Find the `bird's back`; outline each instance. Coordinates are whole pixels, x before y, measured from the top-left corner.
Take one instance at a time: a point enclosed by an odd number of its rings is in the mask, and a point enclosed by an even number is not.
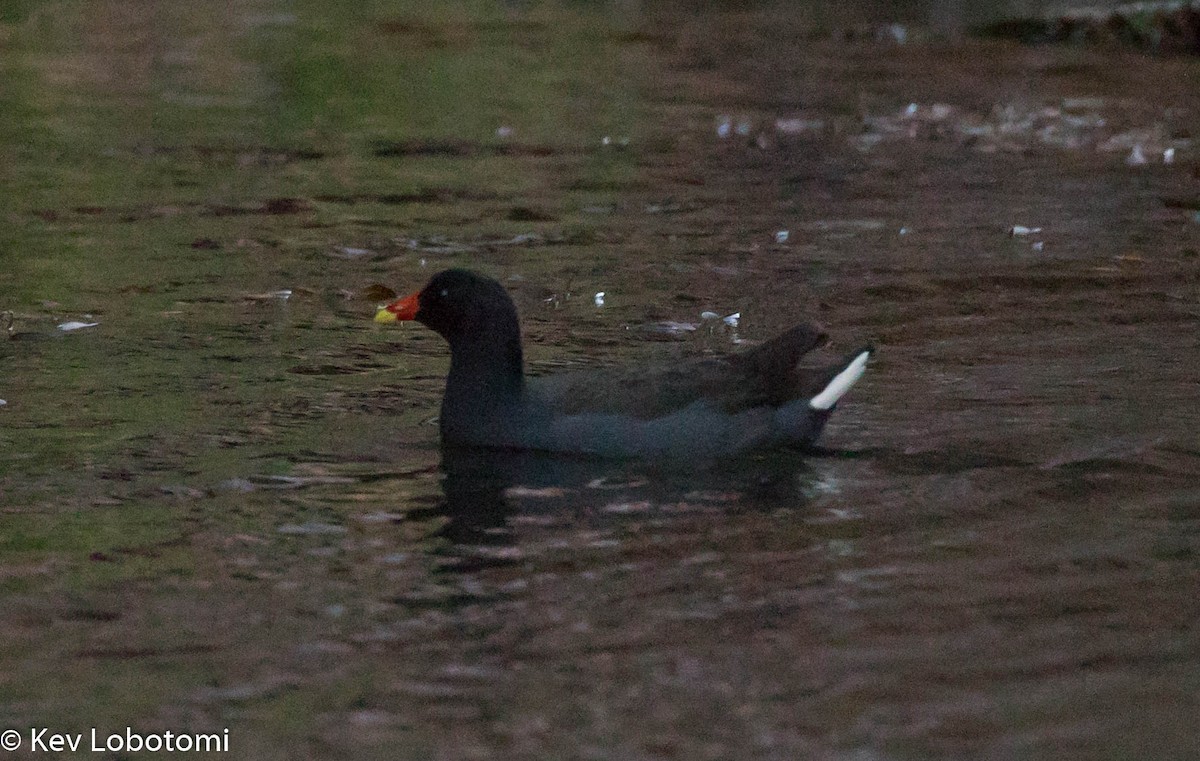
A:
[[[800,370],[796,365],[803,356],[825,340],[825,334],[814,325],[804,324],[793,328],[763,344],[738,354],[632,367],[599,368],[528,379],[529,396],[558,415],[573,415],[590,413],[620,415],[646,420],[666,416],[700,402],[731,415],[759,407],[778,407],[809,392],[828,372]]]

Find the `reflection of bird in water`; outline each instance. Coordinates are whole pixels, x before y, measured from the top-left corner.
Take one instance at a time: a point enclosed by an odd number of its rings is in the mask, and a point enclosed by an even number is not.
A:
[[[469,547],[501,548],[519,542],[517,523],[597,528],[614,527],[622,522],[640,518],[668,519],[671,515],[709,511],[768,510],[803,507],[813,494],[822,493],[821,475],[793,453],[776,453],[769,457],[736,461],[717,469],[668,468],[525,451],[505,451],[449,447],[444,449],[442,464],[445,501],[433,510],[448,519],[438,534],[460,550]],[[494,563],[501,553],[491,552]]]

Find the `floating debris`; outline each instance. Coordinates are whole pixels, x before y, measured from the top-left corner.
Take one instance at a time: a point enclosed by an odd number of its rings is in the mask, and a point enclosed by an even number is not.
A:
[[[274,291],[252,294],[243,295],[243,299],[250,301],[271,301],[276,300],[287,301],[293,294],[293,289],[283,289]]]
[[[4,399],[0,399],[0,407],[2,407],[7,406],[8,402]]]
[[[1009,228],[1008,233],[1010,237],[1021,237],[1042,232],[1042,227],[1030,227],[1022,225],[1015,225]]]
[[[777,244],[783,244],[787,242],[789,238],[789,230],[781,230],[774,233],[774,239]]]
[[[710,311],[705,311],[700,314],[701,319],[705,321],[715,320],[720,318],[720,315],[718,313]]]
[[[1170,164],[1174,162],[1176,151],[1175,147],[1170,147],[1163,150],[1162,157],[1163,164]]]
[[[910,227],[904,226],[899,229],[898,234],[902,236],[908,235],[911,231]]]
[[[594,303],[596,307],[601,307],[605,305],[605,299],[606,293],[602,291],[598,292],[594,295]]]
[[[740,318],[740,312],[736,312],[722,318],[722,322],[727,326],[735,328],[738,326]]]
[[[1031,244],[1031,249],[1036,252],[1043,252],[1045,245],[1044,241],[1036,241]]]
[[[1148,160],[1141,144],[1135,144],[1126,158],[1125,163],[1131,166],[1139,166],[1147,164]]]
[[[331,255],[337,258],[348,259],[355,259],[376,254],[371,249],[347,246],[338,246]]]
[[[58,325],[57,327],[60,331],[67,332],[79,330],[98,326],[101,323],[95,322],[90,322],[70,321]]]
[[[1016,103],[998,104],[983,112],[947,103],[922,104],[913,102],[891,113],[866,115],[862,119],[861,129],[847,135],[846,140],[860,150],[868,151],[885,142],[920,140],[956,140],[966,147],[985,153],[1026,151],[1031,145],[1041,144],[1072,151],[1091,151],[1128,156],[1137,151],[1147,157],[1163,155],[1169,148],[1177,151],[1189,149],[1196,142],[1185,129],[1171,129],[1168,111],[1160,118],[1165,120],[1117,131],[1111,126],[1129,120],[1122,102],[1095,98],[1065,98],[1057,101],[1037,104]],[[798,121],[793,127],[785,120],[776,120],[776,132],[782,133],[802,128]]]
[[[514,133],[514,129],[511,126],[503,125],[496,128],[495,132],[495,136],[500,139],[506,139],[512,137]]]

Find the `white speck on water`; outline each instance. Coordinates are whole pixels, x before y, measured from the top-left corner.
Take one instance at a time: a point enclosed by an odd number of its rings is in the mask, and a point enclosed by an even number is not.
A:
[[[287,300],[293,295],[293,291],[290,289],[280,289],[282,290],[273,291],[271,295],[276,298],[282,300]]]
[[[724,114],[718,117],[718,121],[716,129],[716,133],[719,138],[723,139],[727,138],[731,135],[733,126],[731,117]]]
[[[1044,250],[1045,245],[1044,241],[1036,241],[1031,244],[1031,249],[1036,252],[1040,252]]]
[[[503,139],[511,137],[514,133],[514,130],[511,126],[503,125],[496,128],[495,133],[496,137]]]
[[[1126,164],[1130,166],[1139,166],[1147,164],[1148,160],[1141,144],[1134,144],[1126,160]]]
[[[98,326],[99,322],[90,322],[70,321],[57,325],[58,329],[64,332],[68,332],[93,327]]]
[[[1170,164],[1174,162],[1176,152],[1176,148],[1170,147],[1165,149],[1164,150],[1162,156],[1163,164]]]
[[[0,407],[6,406],[8,403],[5,399],[0,399]]]
[[[776,243],[782,244],[787,242],[790,234],[788,230],[780,230],[775,233],[774,238]]]
[[[604,306],[605,302],[605,297],[606,293],[602,291],[596,293],[594,297],[594,302],[595,306],[600,307]]]
[[[612,144],[612,137],[606,135],[601,138],[601,144],[604,146],[608,146]]]
[[[424,257],[419,260],[419,266],[422,267],[426,267],[427,265],[427,261]]]
[[[1015,225],[1009,228],[1008,233],[1011,237],[1018,237],[1025,236],[1042,232],[1042,228],[1038,227],[1030,227],[1022,225]]]
[[[911,118],[917,114],[919,110],[919,106],[916,102],[911,102],[906,108],[904,112],[905,117]]]
[[[740,318],[740,312],[730,314],[722,319],[723,323],[731,327],[737,328]]]
[[[876,37],[881,41],[885,41],[889,39],[899,45],[903,45],[907,42],[908,36],[908,30],[904,25],[897,23],[883,25],[876,33]]]
[[[710,311],[705,311],[700,314],[700,318],[705,321],[718,319],[721,317],[718,313]]]
[[[749,120],[745,119],[738,120],[736,127],[736,133],[740,136],[747,136],[750,134],[752,126]]]
[[[910,233],[911,231],[909,227],[901,227],[898,232],[899,236],[904,236]]]

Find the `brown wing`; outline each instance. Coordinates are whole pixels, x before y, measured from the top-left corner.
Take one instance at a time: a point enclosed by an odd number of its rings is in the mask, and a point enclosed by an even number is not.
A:
[[[644,419],[661,416],[686,407],[700,399],[707,399],[730,413],[758,406],[777,406],[804,393],[811,384],[796,366],[802,356],[825,340],[825,335],[815,325],[800,325],[746,352],[717,358],[701,358],[671,363],[620,368],[600,368],[530,379],[530,390],[560,414],[601,413],[622,414]]]

